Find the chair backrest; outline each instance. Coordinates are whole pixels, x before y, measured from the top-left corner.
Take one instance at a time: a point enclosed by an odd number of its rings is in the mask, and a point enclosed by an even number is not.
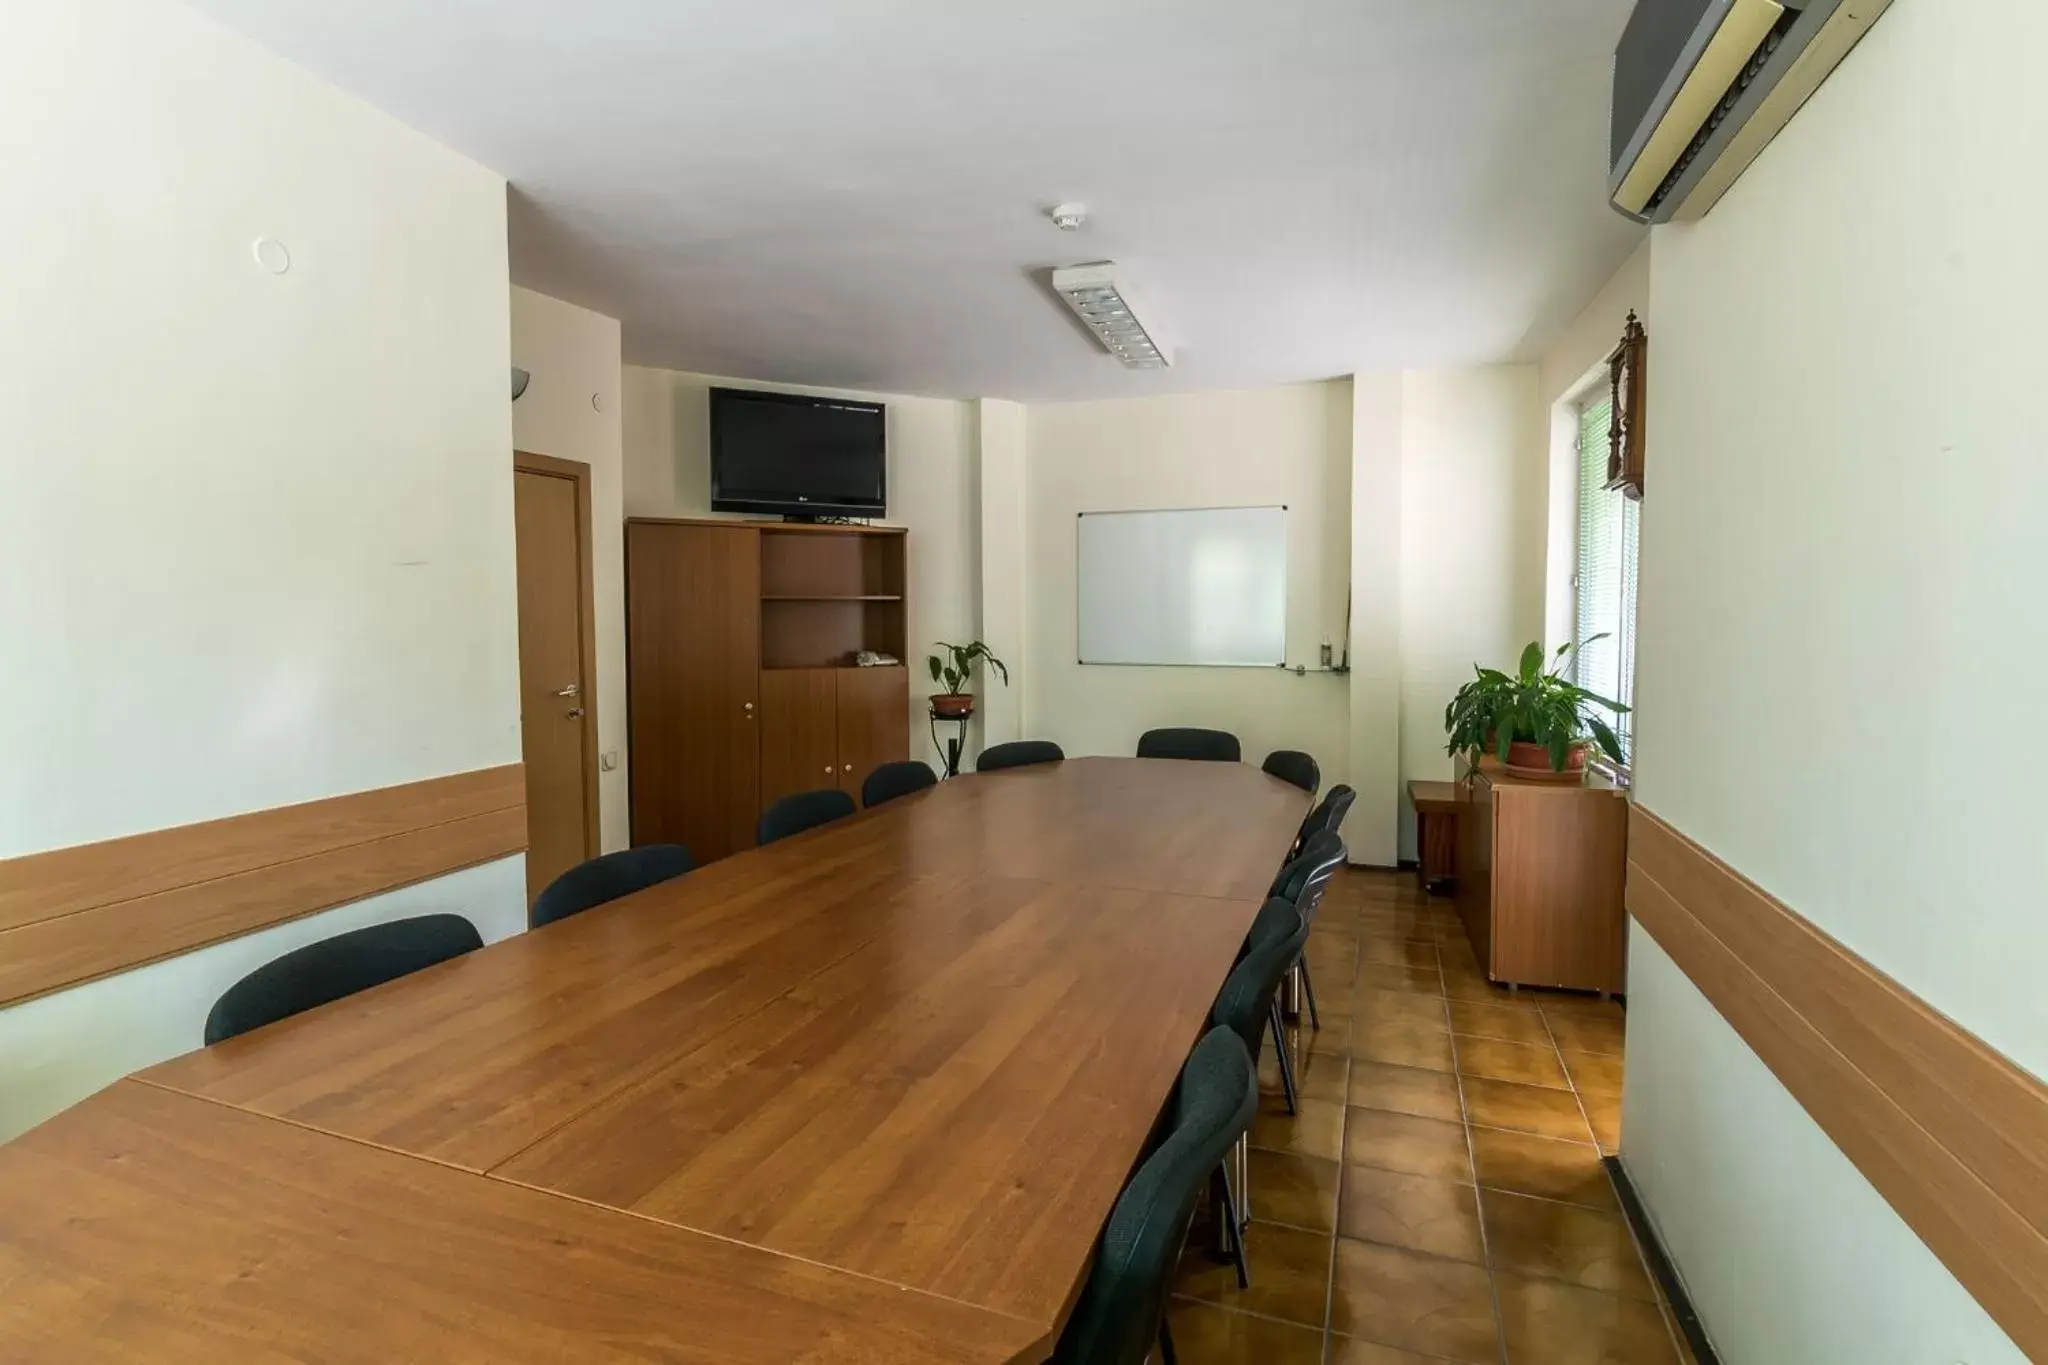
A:
[[[1320,768],[1314,757],[1302,751],[1278,750],[1269,754],[1262,765],[1262,771],[1286,781],[1313,795],[1320,789]]]
[[[1228,762],[1241,761],[1241,748],[1237,737],[1229,732],[1189,727],[1170,727],[1146,731],[1141,737],[1136,752],[1136,757]]]
[[[1257,1087],[1254,1064],[1236,1035],[1225,1028],[1212,1029],[1196,1046],[1182,1070],[1171,1130],[1128,1180],[1105,1225],[1095,1263],[1052,1357],[1056,1365],[1144,1365],[1157,1337],[1171,1282],[1201,1190],[1256,1113]]]
[[[586,861],[566,871],[549,884],[536,899],[530,913],[530,926],[538,928],[692,871],[694,864],[688,849],[676,844],[653,844],[610,853]]]
[[[920,760],[911,759],[882,764],[863,780],[861,798],[863,806],[872,807],[936,785],[937,779],[930,766]]]
[[[464,954],[482,946],[481,936],[469,920],[454,914],[436,914],[388,922],[350,931],[289,952],[242,978],[216,1001],[205,1022],[204,1042],[210,1045]]]
[[[1338,831],[1355,799],[1355,791],[1348,785],[1341,783],[1331,789],[1321,802],[1310,810],[1299,828],[1293,851],[1298,855],[1315,834],[1325,831]]]
[[[1212,1023],[1233,1030],[1256,1062],[1278,985],[1304,949],[1309,933],[1308,919],[1290,902],[1276,895],[1264,903],[1247,937],[1245,950],[1225,982],[1212,1009]]]
[[[1340,836],[1330,829],[1313,836],[1305,848],[1280,869],[1268,894],[1279,897],[1295,905],[1305,918],[1312,922],[1328,884],[1346,860],[1347,852]]]
[[[776,800],[763,814],[757,824],[757,845],[766,845],[856,813],[858,808],[852,796],[842,790],[834,788],[802,792]]]
[[[1038,740],[1021,740],[998,744],[980,751],[975,764],[976,772],[987,772],[1010,768],[1060,761],[1066,756],[1060,746],[1050,741]]]

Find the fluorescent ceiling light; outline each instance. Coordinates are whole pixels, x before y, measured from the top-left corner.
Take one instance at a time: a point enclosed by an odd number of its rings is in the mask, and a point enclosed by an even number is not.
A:
[[[1127,369],[1156,369],[1171,365],[1173,355],[1153,325],[1145,322],[1127,281],[1120,278],[1114,262],[1096,262],[1056,268],[1051,278],[1055,291]]]

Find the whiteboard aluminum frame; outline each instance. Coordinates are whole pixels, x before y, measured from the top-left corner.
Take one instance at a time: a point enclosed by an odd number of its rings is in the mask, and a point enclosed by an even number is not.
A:
[[[1116,508],[1076,511],[1075,571],[1075,596],[1076,664],[1080,667],[1269,670],[1294,671],[1285,658],[1289,625],[1284,616],[1291,605],[1292,582],[1286,555],[1291,546],[1286,540],[1283,526],[1283,592],[1282,659],[1274,663],[1136,662],[1088,659],[1081,657],[1080,630],[1082,607],[1079,522],[1091,516],[1120,516],[1204,512],[1277,510],[1291,517],[1291,505],[1262,503],[1206,506]]]

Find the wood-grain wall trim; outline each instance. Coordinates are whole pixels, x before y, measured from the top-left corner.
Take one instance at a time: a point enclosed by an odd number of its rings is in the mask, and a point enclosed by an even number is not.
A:
[[[0,861],[0,1006],[40,995],[339,905],[523,851],[526,844],[524,769],[516,763]]]
[[[2048,1359],[2048,1087],[1645,808],[1632,807],[1627,888],[1627,907],[1906,1222],[2030,1358]]]

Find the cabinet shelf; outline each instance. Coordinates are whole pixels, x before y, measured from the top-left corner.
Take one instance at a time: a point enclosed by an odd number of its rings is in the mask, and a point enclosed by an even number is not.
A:
[[[774,602],[902,602],[904,597],[900,594],[764,594],[760,596],[763,603]]]

